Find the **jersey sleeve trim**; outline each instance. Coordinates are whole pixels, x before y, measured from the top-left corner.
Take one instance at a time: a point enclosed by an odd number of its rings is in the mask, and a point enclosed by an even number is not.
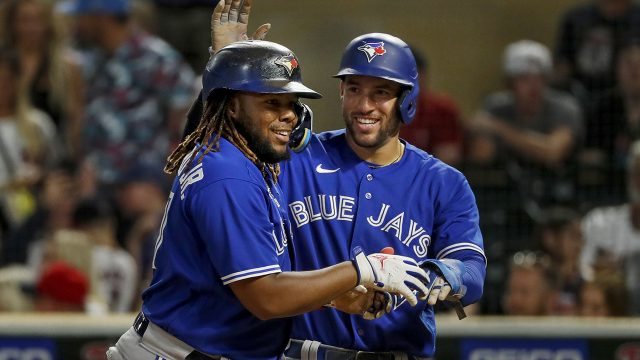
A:
[[[482,248],[476,244],[470,243],[456,243],[458,244],[451,245],[443,249],[436,255],[436,259],[440,259],[445,258],[452,253],[462,250],[470,250],[475,251],[481,254],[484,259],[486,267],[487,259]]]
[[[230,283],[248,278],[261,276],[269,274],[282,272],[279,265],[269,265],[264,267],[249,269],[241,271],[224,276],[220,278],[223,282],[223,285],[227,285]]]

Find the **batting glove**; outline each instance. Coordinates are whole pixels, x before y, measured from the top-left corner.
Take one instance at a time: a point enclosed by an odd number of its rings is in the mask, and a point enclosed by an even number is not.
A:
[[[376,291],[374,295],[373,300],[370,306],[363,314],[363,318],[367,320],[373,320],[381,317],[400,307],[407,299],[401,295],[397,294],[392,294],[384,292]],[[444,296],[448,295],[447,287],[444,288],[446,292],[441,291],[443,290],[444,280],[434,272],[427,269],[425,271],[429,280],[423,284],[428,288],[428,295],[427,300],[430,305],[434,305],[436,301],[432,296],[438,297],[440,293]]]
[[[422,300],[429,294],[429,290],[424,283],[430,283],[428,274],[419,267],[415,260],[404,256],[376,253],[366,256],[360,246],[353,249],[353,257],[352,261],[357,271],[358,277],[358,284],[375,290],[399,294],[405,297],[409,303],[413,306],[417,305],[418,299],[412,290],[417,290]]]

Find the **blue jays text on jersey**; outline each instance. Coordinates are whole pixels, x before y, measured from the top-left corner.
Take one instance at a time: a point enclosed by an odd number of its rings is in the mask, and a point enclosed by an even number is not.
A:
[[[422,259],[426,258],[431,237],[417,220],[407,219],[404,211],[395,214],[394,209],[390,209],[390,205],[383,202],[377,214],[366,216],[366,224],[378,228],[382,231],[393,234],[402,245],[410,247],[417,258]],[[356,203],[356,198],[343,195],[336,195],[318,194],[314,200],[311,196],[305,196],[304,201],[294,201],[289,204],[290,211],[296,226],[300,227],[315,221],[321,220],[353,221]]]
[[[482,238],[478,224],[479,218],[474,196],[465,178],[461,173],[411,145],[406,143],[405,152],[399,162],[380,168],[362,160],[348,147],[343,129],[312,136],[308,149],[298,154],[293,154],[291,160],[282,163],[281,185],[287,197],[295,245],[295,268],[300,271],[321,268],[349,259],[352,247],[360,246],[369,254],[391,245],[397,254],[412,257],[419,262],[428,259],[440,259],[471,251],[485,263]],[[299,316],[295,319],[292,338],[316,340],[328,345],[372,351],[400,350],[418,356],[432,356],[435,343],[435,324],[432,307],[421,301],[415,308],[403,303],[393,312],[372,322],[328,308]]]
[[[190,155],[185,159],[174,182],[163,220],[154,258],[154,275],[150,286],[143,294],[143,311],[148,319],[174,336],[204,353],[220,355],[235,359],[277,359],[286,345],[291,327],[291,319],[260,320],[252,315],[237,299],[228,285],[235,281],[291,270],[288,248],[290,229],[284,200],[278,185],[264,179],[259,169],[232,144],[221,137],[220,152],[208,152],[199,163],[197,159],[190,163]]]

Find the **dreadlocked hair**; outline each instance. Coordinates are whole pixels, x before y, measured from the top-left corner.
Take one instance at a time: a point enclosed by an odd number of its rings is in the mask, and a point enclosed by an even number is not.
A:
[[[215,152],[219,151],[219,138],[223,137],[234,145],[250,160],[257,166],[266,180],[270,178],[276,183],[280,172],[279,164],[268,164],[259,160],[257,156],[250,148],[246,139],[238,131],[234,123],[229,117],[226,110],[233,93],[229,91],[220,91],[215,93],[207,100],[205,110],[196,129],[188,135],[168,157],[164,170],[167,174],[174,174],[187,155],[191,153],[190,164],[200,152],[201,153],[197,162],[201,162],[205,155],[211,151]]]

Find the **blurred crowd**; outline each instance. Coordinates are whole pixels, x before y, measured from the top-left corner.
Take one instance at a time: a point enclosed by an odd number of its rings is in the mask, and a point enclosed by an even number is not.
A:
[[[67,2],[52,0],[4,0],[0,1],[0,249],[0,311],[82,311],[92,314],[135,311],[139,308],[140,294],[149,281],[154,247],[171,180],[162,171],[167,156],[179,140],[189,106],[198,92],[197,75],[206,63],[210,40],[208,30],[212,7],[209,0],[116,0]],[[631,0],[588,0],[563,14],[553,49],[526,38],[505,46],[502,61],[503,88],[487,96],[473,115],[464,117],[452,97],[429,88],[429,59],[414,47],[422,88],[415,120],[401,131],[401,137],[464,172],[477,198],[489,264],[484,299],[474,310],[481,314],[607,316],[640,315],[640,7]]]
[[[518,315],[631,316],[640,314],[640,131],[640,6],[630,0],[592,0],[566,11],[561,19],[553,51],[542,44],[529,40],[519,40],[505,47],[502,60],[504,88],[486,97],[476,113],[468,119],[460,119],[464,140],[459,143],[465,155],[457,165],[467,176],[477,196],[489,265],[482,312]]]
[[[0,310],[84,311],[92,313],[127,312],[138,308],[139,294],[148,281],[154,245],[171,181],[162,172],[167,155],[180,139],[186,112],[199,90],[194,68],[203,68],[205,59],[183,54],[153,32],[151,24],[144,22],[147,8],[127,0],[65,2],[46,0],[3,0],[0,4],[0,100],[0,289]],[[195,7],[206,14],[204,28],[209,28],[211,6],[203,1]],[[207,54],[208,38],[198,45]]]

